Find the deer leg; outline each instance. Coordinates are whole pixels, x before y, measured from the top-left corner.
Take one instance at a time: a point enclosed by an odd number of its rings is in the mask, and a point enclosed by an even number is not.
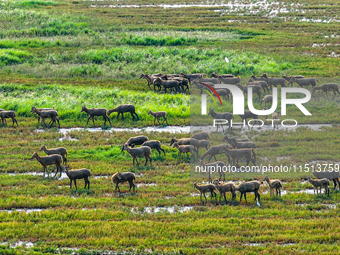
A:
[[[106,121],[107,121],[105,116],[103,116],[104,120],[104,127],[106,125]]]
[[[58,172],[58,166],[56,164],[56,167],[55,174],[53,178],[56,177],[56,176]]]
[[[161,148],[159,149],[162,151],[163,151],[165,157],[165,150]]]
[[[205,195],[205,192],[203,192],[204,197],[207,204],[207,199]]]
[[[190,157],[189,161],[192,157],[194,161],[196,161],[195,157],[195,153],[194,152],[190,152]]]
[[[136,112],[132,113],[136,116],[136,121],[139,120],[139,117],[137,113]]]
[[[148,161],[148,158],[145,154],[144,158],[145,156],[145,163],[144,165],[145,167]]]
[[[243,194],[243,192],[241,192],[240,201],[241,202]]]
[[[246,193],[245,191],[244,196],[246,203],[247,205]]]
[[[47,125],[45,121],[45,118],[42,118],[42,122],[45,128]]]
[[[54,123],[56,122],[54,118],[52,121],[51,119],[51,122],[49,123],[51,123],[49,127],[51,128]]]
[[[74,178],[75,187],[76,185],[76,191],[77,189],[76,178],[75,180]]]
[[[110,119],[108,116],[106,116],[108,121],[110,125],[111,127],[112,125]]]
[[[212,190],[210,191],[211,195],[211,201],[213,199],[214,195]]]
[[[335,179],[331,179],[333,180],[334,188],[335,191],[336,187],[337,184]]]
[[[254,165],[255,167],[256,165],[256,160],[254,159],[252,159],[252,161]]]
[[[93,117],[92,115],[93,127],[95,127],[94,119],[94,115]]]
[[[85,188],[86,190],[87,182],[88,181],[86,177],[84,178],[85,184],[84,190]]]
[[[222,131],[224,134],[224,129],[222,124],[221,123]]]
[[[122,118],[124,121],[124,113],[122,111],[121,116],[122,114]]]
[[[87,124],[86,122],[87,125],[91,117],[90,115],[87,120]]]
[[[134,116],[132,112],[130,112],[131,116],[132,116],[132,120],[134,120]]]
[[[217,202],[217,194],[213,191],[213,192],[215,199],[216,204]]]
[[[226,154],[228,158],[228,162],[230,166],[231,161],[230,156],[227,154]]]
[[[72,179],[70,179],[70,190],[72,186]]]

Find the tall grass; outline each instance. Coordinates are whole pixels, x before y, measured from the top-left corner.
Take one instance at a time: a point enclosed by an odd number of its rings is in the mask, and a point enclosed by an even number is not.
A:
[[[29,53],[25,51],[18,50],[12,49],[4,49],[6,50],[0,49],[0,66],[4,65],[8,65],[19,64],[21,63],[29,60],[32,59],[32,55]]]
[[[111,115],[114,125],[122,127],[127,125],[140,126],[147,126],[154,119],[147,114],[149,110],[158,111],[163,110],[167,112],[171,125],[181,125],[183,120],[186,119],[188,125],[190,111],[189,102],[189,96],[180,94],[175,95],[169,94],[160,94],[153,92],[135,92],[116,88],[112,89],[104,89],[93,87],[75,87],[63,85],[42,85],[30,86],[10,85],[2,84],[0,91],[0,107],[6,109],[10,109],[15,111],[19,117],[31,117],[30,110],[33,105],[39,108],[50,108],[54,106],[65,126],[65,121],[69,123],[68,126],[85,125],[88,114],[79,112],[84,104],[87,108],[101,108],[112,109],[117,106],[123,104],[134,104],[136,107],[136,111],[141,121],[137,122],[132,121],[129,115],[125,114],[126,120],[122,122],[121,118],[117,121],[115,120],[116,112]],[[102,125],[101,118],[95,122],[99,125],[99,120]],[[32,125],[29,122],[22,125]]]
[[[277,62],[274,58],[251,52],[246,52],[231,50],[226,50],[221,48],[209,49],[202,49],[193,47],[187,48],[158,47],[160,48],[150,47],[139,48],[122,46],[109,49],[79,50],[73,54],[59,54],[55,53],[43,56],[36,57],[32,64],[27,72],[34,74],[34,69],[40,66],[50,66],[46,63],[41,65],[40,63],[49,62],[54,64],[49,67],[50,71],[44,72],[39,71],[37,74],[43,77],[50,77],[57,76],[54,72],[60,68],[62,77],[87,76],[91,77],[100,76],[124,79],[139,78],[141,72],[152,73],[156,72],[171,73],[194,73],[198,72],[210,74],[211,72],[222,73],[232,73],[235,75],[246,75],[250,76],[254,73],[260,73],[281,74],[292,68],[292,64],[285,62]],[[78,65],[73,68],[65,67],[65,65]],[[225,58],[229,58],[229,63],[225,63]],[[20,73],[20,68],[12,70]],[[91,64],[101,65],[97,67]],[[21,68],[24,72],[25,67]],[[68,70],[66,72],[62,69]]]
[[[137,36],[133,36],[131,35],[130,37],[122,39],[122,43],[130,45],[157,46],[173,46],[190,45],[194,44],[199,40],[196,38],[187,38],[181,37],[177,38],[169,37],[160,37],[156,38],[148,36],[146,37]]]

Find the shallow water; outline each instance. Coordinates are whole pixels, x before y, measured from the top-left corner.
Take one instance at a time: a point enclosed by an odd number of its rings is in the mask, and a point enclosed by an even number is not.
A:
[[[70,136],[64,136],[64,137],[57,139],[61,142],[66,141],[79,141],[79,139],[68,137]]]
[[[306,190],[301,190],[297,192],[293,192],[296,193],[301,193],[310,194],[314,194],[314,189],[304,189]],[[316,192],[315,193],[316,195]]]
[[[138,183],[137,182],[136,187],[151,186],[157,186],[157,184],[155,183]]]
[[[286,246],[298,245],[296,244],[298,243],[286,243],[282,244],[278,244],[285,247]]]
[[[20,175],[26,175],[39,176],[43,176],[44,173],[40,172],[28,172],[24,173],[9,173],[7,174],[13,176]]]
[[[276,157],[277,161],[286,160],[291,160],[291,157],[287,157],[283,156],[284,157]]]
[[[216,132],[216,127],[210,126],[177,126],[155,127],[133,128],[112,128],[104,131],[101,127],[95,128],[63,128],[59,129],[59,133],[63,133],[66,138],[68,132],[75,131],[79,131],[100,132],[110,132],[108,133],[117,132],[136,132],[134,133],[141,132],[158,132],[181,133],[188,133],[198,131],[206,132],[210,133],[212,132]],[[290,131],[290,130],[294,131],[300,127],[308,127],[312,130],[321,131],[321,127],[326,126],[331,128],[332,124],[299,124],[295,127],[285,127],[279,126],[278,130],[286,130]],[[251,130],[260,132],[274,130],[270,125],[266,125],[260,128],[259,130],[256,126]],[[248,127],[244,127],[241,131],[241,126],[238,125],[233,127],[234,130],[239,130],[243,133],[249,131]],[[36,132],[44,132],[44,129],[36,129]],[[224,125],[225,131],[227,126]],[[74,141],[78,141],[75,138]],[[221,129],[219,127],[219,132]]]
[[[58,181],[68,178],[68,175],[67,177],[66,173],[63,172],[61,176],[62,177],[58,177],[61,175],[59,174],[57,175],[58,179]]]
[[[322,126],[330,127],[333,125],[331,124],[299,124],[295,127],[283,127],[280,125],[278,126],[278,130],[295,131],[298,129],[296,128],[304,127],[308,127],[312,130],[317,131],[321,131]],[[201,130],[199,131],[211,133],[216,131],[216,127],[210,126],[192,126],[190,130],[191,132]],[[273,128],[269,125],[263,125],[260,130],[256,125],[255,127],[250,130],[254,131],[260,132],[267,131],[273,131]],[[233,130],[238,130],[242,132],[240,133],[244,133],[250,131],[249,127],[245,127],[241,129],[240,125],[233,127]],[[224,130],[227,130],[227,126],[225,124],[224,126]],[[221,130],[220,126],[219,128],[219,132]]]
[[[40,212],[48,209],[44,208],[32,208],[30,209],[22,209],[6,210],[0,210],[0,212],[5,212],[9,213],[16,212],[26,212],[27,214],[29,213],[36,212]]]
[[[151,214],[154,213],[160,213],[164,212],[175,213],[182,213],[187,212],[193,209],[195,207],[193,206],[173,206],[169,207],[146,207],[145,206],[144,211],[141,211],[137,210],[134,208],[131,209],[131,212],[139,212]]]
[[[281,196],[289,194],[288,193],[286,190],[281,190]],[[263,194],[270,194],[270,190],[266,190],[261,193]],[[276,196],[276,192],[274,189],[273,194],[273,196]],[[295,192],[291,192],[289,193],[294,193]]]
[[[94,179],[98,179],[105,178],[107,179],[112,177],[108,175],[102,175],[100,176],[93,176]]]
[[[28,248],[32,248],[34,245],[35,244],[31,242],[21,241],[17,241],[19,242],[12,243],[4,242],[0,243],[0,245],[8,245],[9,243],[10,247],[12,248],[15,248],[20,246],[24,246]]]
[[[110,132],[108,133],[117,132],[159,132],[180,133],[189,133],[190,131],[190,126],[171,126],[161,127],[158,126],[154,127],[133,128],[113,128],[105,130],[104,131],[101,127],[93,128],[78,128],[80,127],[74,128],[60,128],[58,132],[64,134],[64,137],[67,137],[67,133],[71,132],[72,131],[79,131],[100,132]],[[36,129],[36,132],[43,132],[46,130],[42,129]],[[72,141],[77,141],[77,139],[70,138],[74,140]]]
[[[242,245],[251,246],[265,246],[265,244],[259,243],[245,243]]]

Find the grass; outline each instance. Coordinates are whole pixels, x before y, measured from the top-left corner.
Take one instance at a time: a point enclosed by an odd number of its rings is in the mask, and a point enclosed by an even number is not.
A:
[[[188,96],[180,94],[173,95],[169,94],[160,94],[153,92],[147,92],[143,93],[115,88],[107,89],[91,87],[85,88],[61,85],[36,85],[32,86],[10,85],[1,85],[1,106],[2,108],[15,110],[20,122],[19,126],[37,126],[36,117],[29,113],[33,105],[39,108],[50,108],[55,107],[58,111],[59,117],[62,127],[85,127],[88,115],[80,112],[83,105],[85,105],[89,108],[101,108],[112,109],[117,106],[123,104],[134,104],[136,107],[136,112],[139,116],[140,120],[136,122],[131,120],[131,116],[125,113],[125,120],[115,118],[116,113],[112,113],[111,117],[113,126],[118,127],[132,127],[136,126],[141,127],[152,125],[154,118],[146,113],[150,110],[157,111],[166,110],[168,115],[169,124],[174,125],[189,125],[189,116],[190,110]],[[103,124],[103,118],[96,118],[96,125],[99,126]],[[88,127],[92,126],[91,122]]]
[[[62,54],[49,54],[48,50],[38,53],[40,56],[35,55],[32,61],[28,59],[20,66],[4,68],[2,73],[20,73],[35,77],[43,77],[47,78],[52,77],[86,77],[126,79],[139,78],[140,73],[153,73],[156,69],[164,73],[178,73],[182,71],[185,73],[205,73],[209,74],[215,71],[217,73],[232,73],[236,75],[246,75],[250,77],[253,73],[262,73],[267,72],[273,74],[283,73],[293,67],[288,62],[278,62],[272,58],[249,52],[242,52],[231,50],[226,51],[221,48],[207,49],[203,49],[192,47],[183,49],[171,47],[147,47],[139,48],[122,46],[109,49],[101,49],[81,50],[69,52]],[[225,58],[229,59],[230,63],[225,63]],[[3,62],[3,65],[12,63]]]
[[[177,150],[169,146],[169,142],[173,135],[168,133],[148,133],[148,138],[161,140],[167,156],[160,156],[152,151],[153,167],[132,167],[132,158],[126,152],[120,153],[120,145],[132,135],[128,132],[121,132],[113,135],[103,132],[72,131],[69,136],[79,140],[59,142],[61,134],[52,130],[45,132],[36,132],[33,128],[25,127],[11,133],[12,128],[5,128],[1,134],[1,168],[5,172],[19,173],[43,171],[37,161],[25,161],[44,144],[48,147],[66,146],[68,150],[68,161],[72,168],[86,167],[92,171],[90,193],[82,189],[83,181],[78,181],[79,192],[70,191],[68,179],[59,180],[40,176],[0,174],[1,195],[0,208],[4,210],[20,208],[43,208],[41,212],[0,212],[2,240],[7,242],[30,241],[34,243],[34,248],[18,248],[12,252],[36,251],[42,253],[52,252],[55,247],[83,248],[87,253],[91,250],[124,250],[134,252],[142,252],[148,249],[163,253],[169,252],[195,254],[203,252],[222,254],[226,244],[234,253],[259,252],[264,251],[273,253],[299,251],[317,252],[320,247],[313,246],[315,242],[323,242],[327,251],[334,251],[335,245],[334,226],[325,232],[323,225],[334,224],[334,215],[339,208],[329,208],[328,204],[337,204],[338,192],[331,191],[331,197],[309,195],[294,192],[312,187],[309,183],[300,183],[300,178],[304,178],[312,173],[301,172],[284,174],[269,173],[271,178],[279,178],[286,182],[283,189],[289,192],[280,199],[270,198],[269,194],[263,194],[263,190],[268,190],[268,186],[261,186],[261,209],[255,206],[251,193],[248,197],[248,204],[234,202],[234,206],[224,205],[215,206],[210,200],[206,206],[200,206],[199,197],[190,195],[198,193],[192,187],[192,181],[201,181],[200,177],[193,177],[190,171],[190,165],[184,162],[178,162]],[[270,131],[258,134],[254,131],[246,133],[257,145],[258,164],[303,164],[312,160],[327,160],[332,163],[338,159],[339,144],[335,141],[340,132],[338,127],[330,127],[318,132],[300,128],[295,132],[278,131],[274,133]],[[112,174],[118,171],[134,171],[138,176],[135,183],[154,184],[138,186],[136,195],[121,196],[116,194],[109,179]],[[147,207],[169,207],[194,206],[188,213],[143,213]],[[227,179],[240,180],[256,178],[263,180],[262,172],[252,175],[227,175]],[[210,140],[217,145],[221,139],[221,134],[213,133]],[[180,242],[181,236],[190,233],[191,242]],[[124,195],[127,191],[128,185],[120,185]],[[325,140],[332,141],[325,146],[318,146]],[[176,134],[177,138],[189,136],[186,134]],[[278,162],[276,157],[290,157]],[[253,243],[260,244],[254,248],[248,245]],[[7,246],[2,246],[2,250],[12,250]],[[226,160],[225,156],[219,156],[218,160]],[[295,233],[304,229],[304,235]],[[294,243],[288,248],[285,243]],[[272,143],[281,145],[272,147]],[[306,202],[305,206],[298,205]]]
[[[311,188],[310,184],[301,182],[310,172],[269,173],[270,178],[281,178],[288,194],[278,198],[271,198],[266,185],[261,185],[261,207],[256,206],[252,194],[248,194],[248,203],[231,202],[228,194],[228,204],[217,205],[210,201],[203,207],[191,182],[206,180],[207,176],[195,176],[188,158],[179,162],[177,150],[169,146],[170,138],[186,137],[190,134],[148,133],[149,139],[160,140],[167,156],[158,156],[157,152],[152,151],[153,167],[132,166],[132,157],[120,151],[121,146],[129,137],[146,133],[73,131],[67,134],[76,141],[58,140],[64,136],[54,128],[39,132],[36,118],[29,113],[31,106],[48,107],[55,106],[59,113],[62,127],[85,127],[86,114],[80,113],[81,106],[112,108],[119,104],[134,103],[141,120],[134,122],[129,117],[124,121],[111,118],[114,127],[144,127],[152,125],[154,118],[146,114],[149,109],[167,111],[170,125],[210,124],[212,118],[200,116],[199,97],[186,94],[163,94],[150,91],[145,80],[139,80],[140,72],[157,73],[202,72],[208,75],[212,72],[240,74],[243,84],[253,73],[259,75],[265,72],[270,76],[301,74],[307,77],[317,77],[323,82],[337,82],[339,75],[338,29],[339,1],[318,0],[261,4],[251,0],[244,9],[235,2],[232,7],[218,6],[175,8],[156,7],[114,8],[93,5],[123,5],[118,1],[76,1],[72,0],[40,1],[0,1],[0,107],[17,111],[19,128],[1,125],[0,144],[0,210],[14,209],[11,213],[0,211],[0,254],[69,254],[75,251],[79,254],[99,254],[100,250],[135,253],[174,254],[226,254],[226,249],[232,254],[314,254],[322,252],[332,254],[339,252],[338,206],[338,191],[331,190],[331,196],[296,193]],[[302,165],[322,160],[335,163],[339,157],[338,97],[324,97],[316,92],[305,106],[313,115],[305,118],[295,106],[289,106],[287,118],[294,118],[300,123],[329,123],[334,125],[315,132],[307,128],[300,128],[293,132],[283,131],[232,133],[241,137],[246,135],[257,144],[258,164],[285,165]],[[69,179],[60,180],[22,173],[43,172],[39,162],[27,160],[44,144],[49,148],[64,146],[68,149],[71,168],[88,168],[92,171],[90,192],[83,189],[83,180],[78,181],[79,191],[69,190]],[[109,176],[118,171],[134,171],[137,175],[137,195],[129,195],[127,184],[121,185],[122,194],[115,194]],[[263,173],[241,174],[227,174],[227,179],[238,180],[263,179]],[[190,212],[172,212],[147,213],[150,207],[175,208],[180,211],[182,206],[190,206]],[[165,4],[160,0],[126,0],[123,4],[150,5]],[[31,241],[35,246],[12,248],[8,245],[20,241]],[[209,105],[219,111],[232,111],[231,102],[216,107],[210,100]],[[222,134],[212,133],[211,139],[215,145],[221,143]],[[14,210],[24,208],[40,208],[45,210],[28,213]],[[182,0],[169,0],[167,4],[188,4]],[[255,108],[260,109],[258,99],[254,99]],[[96,126],[103,125],[103,120],[97,119]],[[226,161],[226,157],[218,156],[218,160]]]

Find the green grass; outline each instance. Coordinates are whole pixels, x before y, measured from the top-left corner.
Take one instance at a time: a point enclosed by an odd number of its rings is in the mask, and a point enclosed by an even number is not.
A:
[[[83,180],[78,181],[79,192],[69,191],[69,179],[60,180],[40,176],[0,174],[1,196],[0,209],[29,208],[44,208],[42,212],[34,212],[27,214],[23,212],[0,212],[2,241],[12,242],[21,241],[30,241],[36,244],[33,248],[18,248],[14,250],[7,246],[0,247],[3,251],[15,253],[35,251],[39,254],[51,254],[56,247],[83,248],[84,253],[93,250],[109,250],[142,252],[146,249],[151,249],[155,252],[195,254],[199,253],[223,254],[227,245],[232,253],[266,252],[275,253],[295,253],[303,250],[313,254],[321,248],[314,243],[322,243],[324,251],[337,252],[335,244],[338,236],[333,232],[337,230],[334,214],[338,212],[338,208],[329,208],[328,204],[338,204],[338,192],[331,191],[330,199],[324,195],[309,195],[294,192],[310,188],[311,184],[299,182],[309,173],[270,174],[271,178],[279,178],[287,182],[283,184],[283,189],[290,192],[281,199],[271,198],[269,194],[262,194],[269,186],[261,186],[261,209],[254,204],[252,194],[248,194],[248,205],[235,201],[232,206],[223,204],[216,206],[209,200],[206,206],[200,206],[199,197],[190,195],[198,193],[193,188],[192,181],[202,181],[190,175],[190,165],[183,162],[178,164],[177,151],[169,146],[169,140],[174,135],[167,133],[148,133],[149,139],[159,139],[162,143],[167,155],[159,157],[157,152],[152,151],[153,167],[132,167],[132,158],[126,152],[120,153],[120,145],[130,137],[132,133],[126,132],[114,134],[74,131],[69,135],[80,140],[59,142],[58,138],[62,135],[52,130],[42,133],[30,128],[22,128],[14,133],[11,128],[6,128],[1,134],[1,170],[17,173],[42,171],[41,165],[36,161],[26,161],[43,143],[48,147],[66,146],[68,150],[68,160],[72,168],[86,167],[92,171],[91,182],[91,192],[82,190]],[[339,158],[336,140],[326,146],[318,146],[322,141],[335,139],[340,133],[338,126],[317,131],[300,129],[295,132],[268,132],[255,135],[255,131],[246,134],[257,143],[258,163],[275,164],[277,156],[289,156],[291,160],[276,163],[290,164],[298,164],[318,159],[333,161]],[[133,171],[137,174],[144,174],[136,179],[136,183],[155,183],[156,186],[138,186],[136,195],[119,196],[108,178],[116,171]],[[195,206],[188,213],[143,213],[146,207],[169,207],[172,206]],[[221,139],[221,134],[213,133],[210,138],[216,145]],[[227,175],[228,179],[239,180],[249,179],[253,177]],[[190,242],[181,242],[182,237],[190,234]],[[259,172],[254,178],[262,180],[264,176]],[[121,188],[125,195],[128,187],[125,183]],[[176,134],[177,138],[189,136],[187,134]],[[261,246],[252,247],[245,244],[256,243]],[[273,148],[270,144],[275,142],[281,145]],[[101,175],[108,175],[109,177],[94,178]],[[285,243],[293,243],[293,246],[284,246]],[[269,161],[261,161],[265,155]],[[325,225],[333,226],[324,230]],[[227,160],[221,156],[217,159]],[[228,193],[228,204],[231,197]]]
[[[210,201],[203,207],[191,183],[206,180],[207,176],[194,176],[188,158],[179,162],[177,150],[169,146],[170,138],[186,137],[190,134],[148,133],[149,139],[160,140],[167,156],[158,156],[158,152],[152,151],[153,167],[133,166],[131,155],[120,151],[121,146],[129,137],[146,133],[73,131],[67,135],[77,141],[58,140],[64,136],[54,128],[39,132],[36,117],[29,113],[31,106],[54,107],[58,110],[62,127],[85,127],[86,114],[80,112],[82,106],[112,108],[118,104],[134,103],[141,120],[134,122],[128,115],[124,121],[111,117],[114,127],[145,127],[153,124],[153,117],[146,115],[149,109],[167,111],[170,125],[211,124],[211,117],[201,118],[200,107],[190,107],[189,94],[163,94],[150,91],[145,80],[139,80],[140,73],[157,73],[202,72],[208,75],[212,72],[240,74],[243,84],[254,72],[257,76],[265,72],[272,76],[300,74],[310,77],[320,77],[321,82],[337,82],[339,76],[338,39],[338,22],[329,19],[338,19],[339,1],[318,0],[277,3],[268,2],[268,9],[253,0],[247,2],[247,8],[239,8],[236,3],[232,8],[218,7],[163,8],[159,7],[123,8],[90,7],[95,4],[128,5],[165,4],[160,0],[134,0],[101,2],[68,0],[48,1],[0,1],[0,108],[16,110],[19,127],[0,125],[0,209],[43,208],[42,212],[0,212],[0,254],[70,254],[75,247],[78,254],[99,254],[98,250],[127,251],[132,253],[191,254],[259,254],[296,254],[339,253],[338,202],[339,192],[331,191],[331,196],[296,193],[312,186],[299,180],[311,176],[311,172],[269,173],[270,178],[279,178],[284,181],[283,189],[289,193],[281,198],[270,198],[268,186],[260,185],[261,207],[257,207],[252,194],[248,194],[248,204],[231,201],[228,193],[228,204],[216,205]],[[295,106],[289,106],[287,118],[297,119],[299,123],[329,123],[334,125],[315,132],[307,128],[299,128],[296,132],[280,131],[258,133],[254,131],[244,133],[257,144],[258,164],[285,165],[303,165],[319,159],[338,163],[339,153],[339,100],[330,96],[324,97],[316,92],[306,107],[312,113],[312,117],[304,117]],[[78,181],[79,191],[69,190],[69,179],[60,180],[29,175],[8,175],[12,173],[42,172],[42,166],[36,161],[28,160],[44,143],[48,148],[66,146],[69,163],[72,169],[86,167],[92,171],[90,192],[83,189],[83,180]],[[137,187],[137,195],[127,194],[128,184],[121,185],[122,195],[115,193],[109,176],[118,171],[133,171],[137,174],[136,183],[151,183],[155,185]],[[169,207],[193,206],[188,213],[144,213],[147,207]],[[263,173],[247,174],[228,174],[227,179],[240,180],[263,179]],[[12,248],[4,242],[13,243],[19,241],[32,241],[34,248],[22,247]],[[232,111],[231,101],[220,107],[209,101],[209,105],[219,111]],[[221,144],[222,134],[212,133],[211,138],[214,145]],[[169,0],[166,4],[188,4],[183,0]],[[104,123],[100,118],[95,121],[98,127]],[[256,108],[261,109],[256,98],[254,104]],[[275,14],[276,9],[289,11]],[[237,131],[230,135],[245,136]],[[218,160],[226,161],[225,156],[218,156]],[[320,19],[328,22],[313,22]],[[202,3],[196,0],[191,3]]]
[[[125,120],[116,119],[117,113],[112,113],[111,117],[113,126],[118,127],[145,127],[153,124],[153,117],[147,114],[149,110],[158,111],[166,110],[168,116],[169,124],[174,125],[188,125],[190,109],[188,96],[180,94],[160,94],[153,92],[134,92],[115,88],[107,89],[91,87],[77,87],[62,85],[38,85],[32,86],[10,85],[1,85],[1,102],[0,107],[16,111],[21,126],[37,126],[36,116],[33,116],[30,111],[33,105],[39,108],[50,108],[54,107],[58,112],[59,117],[62,127],[85,127],[88,114],[80,112],[83,105],[89,108],[101,108],[112,109],[121,104],[132,104],[136,106],[136,112],[139,116],[140,121],[133,121],[129,113],[125,113]],[[104,123],[102,117],[96,117],[96,126],[100,126]],[[93,126],[91,121],[87,127]]]

